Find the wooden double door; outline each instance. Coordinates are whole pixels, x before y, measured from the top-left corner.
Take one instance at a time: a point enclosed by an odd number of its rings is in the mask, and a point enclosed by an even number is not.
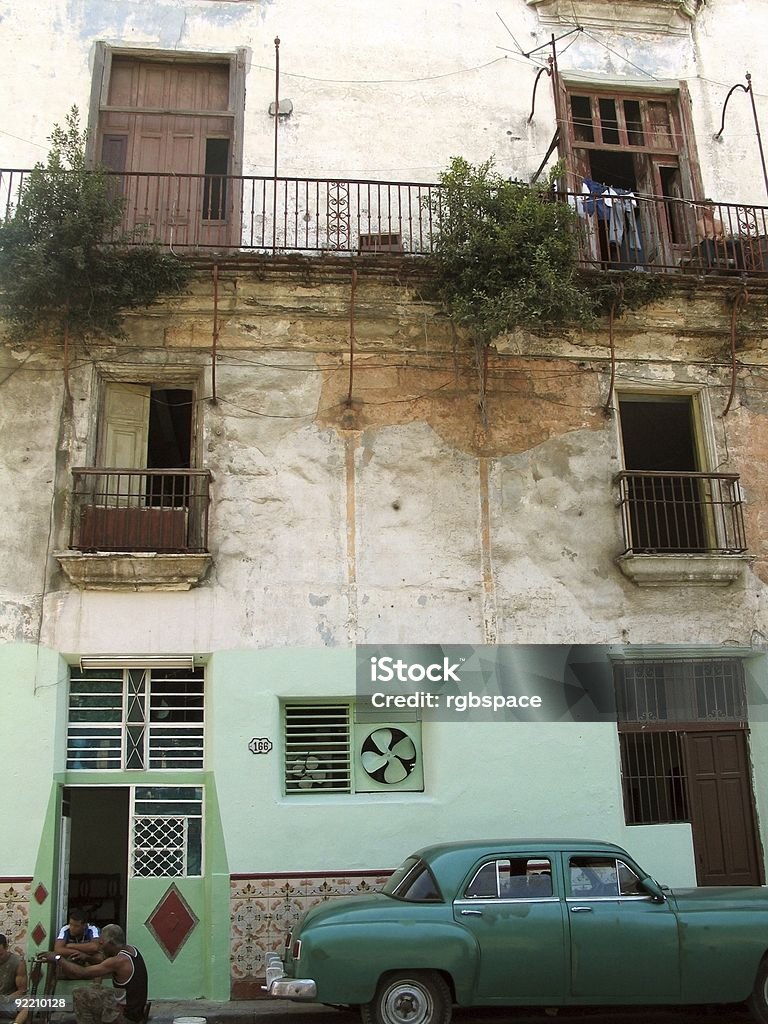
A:
[[[106,99],[100,110],[98,156],[102,163],[119,174],[119,187],[125,200],[125,228],[139,239],[157,240],[176,248],[225,247],[237,244],[239,233],[239,193],[231,176],[234,116],[230,108],[230,65],[212,62],[193,63],[113,57],[111,64]]]

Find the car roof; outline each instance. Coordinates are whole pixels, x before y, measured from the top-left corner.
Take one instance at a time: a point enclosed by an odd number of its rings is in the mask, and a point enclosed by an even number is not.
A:
[[[510,839],[506,838],[466,840],[448,843],[433,844],[416,851],[415,855],[429,862],[434,858],[448,852],[461,851],[468,853],[476,852],[480,855],[495,850],[503,850],[507,852],[530,852],[534,849],[544,851],[606,852],[626,855],[626,851],[618,845],[602,840],[534,837]]]
[[[615,844],[601,840],[556,838],[518,838],[514,839],[478,839],[430,845],[415,852],[412,856],[420,857],[430,866],[446,898],[453,898],[457,889],[476,860],[492,854],[530,854],[536,857],[549,853],[570,852],[577,854],[600,854],[623,857],[632,860],[623,848]]]

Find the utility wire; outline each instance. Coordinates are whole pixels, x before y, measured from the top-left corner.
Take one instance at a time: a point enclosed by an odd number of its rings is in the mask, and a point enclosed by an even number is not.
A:
[[[457,76],[485,69],[509,58],[499,57],[481,64],[448,72],[415,78],[399,79],[395,78],[385,79],[339,79],[318,77],[305,74],[288,72],[281,69],[280,76],[325,84],[360,85],[406,84],[418,84]],[[245,66],[250,69],[266,71],[274,75],[276,68],[252,63]]]

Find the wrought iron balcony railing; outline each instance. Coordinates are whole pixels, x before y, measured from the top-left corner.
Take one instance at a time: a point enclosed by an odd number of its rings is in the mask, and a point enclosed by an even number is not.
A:
[[[710,272],[751,274],[768,272],[768,207],[724,203],[694,202],[671,197],[609,192],[599,194],[568,194],[568,200],[576,210],[580,261],[583,265],[604,269],[674,271],[692,273]]]
[[[210,474],[208,470],[89,468],[74,468],[73,473],[73,503],[70,538],[70,548],[81,551],[180,553],[202,553],[207,551]]]
[[[440,184],[367,180],[129,172],[113,175],[126,205],[122,228],[135,243],[160,242],[180,253],[292,252],[353,254],[392,253],[431,254],[445,212]],[[574,207],[579,260],[584,267],[689,272],[717,271],[750,274],[768,272],[768,207],[737,204],[695,202],[663,196],[605,194],[558,193],[556,198]],[[12,211],[29,170],[0,169],[0,214]]]
[[[617,476],[624,541],[624,554],[705,554],[738,555],[746,551],[742,498],[738,475],[694,472],[663,473],[634,471],[621,471]]]

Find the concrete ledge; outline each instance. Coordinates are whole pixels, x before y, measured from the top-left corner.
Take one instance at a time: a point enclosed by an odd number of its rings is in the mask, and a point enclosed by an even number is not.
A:
[[[547,0],[527,0],[528,4],[535,8],[543,22],[578,24],[582,26],[610,30],[621,26],[628,30],[635,30],[665,34],[681,35],[687,31],[700,6],[700,0]]]
[[[209,553],[189,554],[173,554],[146,552],[96,552],[90,553],[60,552],[53,555],[70,581],[76,588],[94,590],[169,591],[188,590],[200,583],[210,568],[212,557]]]
[[[627,554],[618,556],[616,562],[622,573],[637,585],[643,587],[678,585],[709,586],[728,586],[741,577],[750,555],[688,554],[650,554]]]

